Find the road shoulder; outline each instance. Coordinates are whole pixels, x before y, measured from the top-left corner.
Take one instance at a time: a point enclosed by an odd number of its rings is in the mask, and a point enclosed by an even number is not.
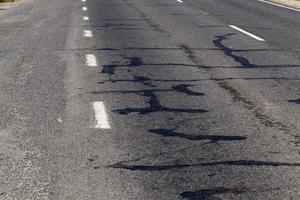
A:
[[[271,0],[271,2],[277,3],[288,6],[295,8],[296,8],[300,9],[300,1],[298,0]]]
[[[9,9],[10,7],[20,2],[20,0],[16,0],[9,2],[11,1],[4,2],[6,1],[2,2],[1,1],[1,0],[0,1],[0,11],[3,10]]]

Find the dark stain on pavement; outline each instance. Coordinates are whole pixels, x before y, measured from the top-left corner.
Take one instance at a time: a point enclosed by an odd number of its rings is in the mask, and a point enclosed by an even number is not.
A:
[[[176,137],[185,139],[190,140],[211,140],[211,142],[226,141],[233,141],[240,140],[244,140],[248,137],[242,136],[235,136],[217,135],[191,135],[183,133],[177,132],[171,129],[150,129],[149,132],[157,134],[163,137]]]
[[[234,188],[216,187],[217,188],[206,189],[194,191],[186,191],[180,194],[180,195],[183,199],[194,200],[222,200],[222,198],[216,197],[214,196],[217,195],[229,193],[236,194],[241,194],[245,192],[246,191]]]
[[[149,90],[139,93],[143,96],[149,98],[149,101],[147,102],[149,105],[149,107],[139,108],[128,108],[113,110],[113,111],[123,115],[128,115],[126,114],[132,113],[147,114],[157,112],[164,112],[183,113],[204,113],[209,111],[202,109],[190,109],[172,108],[161,105],[161,104],[154,92],[150,90]]]
[[[151,79],[145,76],[133,76],[134,80],[131,82],[137,82],[143,84],[144,86],[148,86],[155,87],[155,85],[153,85]]]
[[[101,73],[106,73],[111,75],[115,73],[116,68],[121,67],[137,67],[143,65],[142,59],[139,57],[124,57],[130,62],[127,64],[117,64],[117,62],[113,62],[112,64],[107,65],[103,65],[103,69],[102,69]]]
[[[229,161],[206,162],[202,163],[190,164],[185,164],[163,165],[134,165],[126,164],[126,161],[121,162],[111,165],[107,166],[108,168],[121,169],[133,171],[154,171],[173,170],[178,170],[193,167],[202,167],[217,166],[221,165],[222,166],[232,166],[253,167],[300,167],[300,163],[278,162],[267,161],[247,160],[237,160],[233,161],[229,160]]]
[[[147,19],[141,19],[135,18],[137,19],[133,18],[129,19],[119,18],[103,18],[105,19],[100,19],[100,21],[144,21]]]
[[[102,69],[101,73],[106,73],[111,75],[115,73],[116,68],[120,66],[121,65],[115,64],[111,64],[107,65],[103,65],[103,69]]]
[[[117,64],[119,63],[115,61],[111,64],[105,65],[103,65],[103,71],[102,69],[101,73],[106,73],[111,75],[114,74],[116,69],[120,67],[138,67],[144,65],[146,65],[156,67],[176,66],[181,67],[189,67],[204,68],[208,68],[205,66],[201,66],[188,64],[182,63],[141,63],[141,64],[137,66],[128,64]]]
[[[138,28],[115,28],[115,30],[126,31],[133,31],[144,30],[146,29]]]
[[[196,92],[189,89],[188,87],[192,86],[194,85],[182,84],[178,84],[180,85],[173,86],[171,87],[175,90],[179,92],[194,96],[204,96],[205,94],[200,92]]]
[[[241,56],[236,55],[234,54],[234,50],[230,48],[225,46],[223,43],[224,40],[229,36],[236,35],[234,34],[225,34],[227,35],[215,36],[216,39],[212,41],[216,47],[223,51],[225,55],[230,57],[236,61],[237,62],[241,64],[241,66],[246,67],[256,67],[256,65],[252,64],[249,60]]]
[[[89,158],[87,159],[91,162],[95,161],[95,159],[93,158]]]
[[[143,84],[145,86],[155,87],[155,85],[153,85],[151,79],[145,76],[133,76],[133,80],[127,80],[126,82],[131,82]],[[125,82],[126,81],[124,80],[119,80],[111,79],[110,81],[113,83],[121,82]]]
[[[141,66],[143,63],[141,58],[139,57],[128,57],[127,59],[131,60],[130,61],[129,67],[130,66]]]
[[[261,77],[256,78],[240,77],[241,78],[237,77],[220,78],[216,78],[200,79],[188,79],[184,80],[174,79],[155,79],[144,76],[134,76],[134,80],[128,79],[119,79],[109,80],[109,82],[137,82],[140,80],[136,80],[135,77],[145,77],[143,78],[148,80],[146,81],[157,82],[198,82],[213,81],[217,81],[221,83],[222,85],[222,82],[233,80],[269,80],[294,80],[299,81],[300,79],[298,78],[286,78],[282,77],[278,78],[274,77],[265,77],[259,78]],[[298,100],[289,100],[290,103],[290,101],[293,103]],[[108,81],[100,81],[101,84],[106,82]],[[191,85],[189,86],[193,86],[195,85]],[[300,102],[300,99],[299,100]]]
[[[102,28],[117,27],[119,28],[124,27],[122,28],[127,27],[136,27],[140,26],[136,24],[131,24],[127,23],[129,24],[123,23],[104,23],[100,26],[98,27]]]
[[[298,104],[300,104],[300,98],[293,100],[288,100],[288,102]]]

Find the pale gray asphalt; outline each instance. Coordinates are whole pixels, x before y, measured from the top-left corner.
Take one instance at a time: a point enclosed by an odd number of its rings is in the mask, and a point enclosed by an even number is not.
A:
[[[300,77],[299,42],[299,13],[254,1],[238,0],[223,1],[188,0],[182,4],[174,0],[87,0],[87,4],[76,0],[26,0],[8,10],[0,10],[0,104],[1,111],[0,118],[0,199],[52,199],[109,200],[130,199],[249,200],[295,200],[300,199],[299,120]],[[90,128],[92,115],[90,105],[94,101],[103,101],[106,105],[112,130],[97,130]],[[259,42],[228,27],[232,23],[263,38],[267,42]],[[86,67],[84,58],[87,53],[96,54],[99,67]],[[88,39],[81,37],[84,29],[93,30],[94,37]],[[82,21],[82,15],[89,15],[90,22]],[[85,14],[80,9],[84,5],[89,9]]]

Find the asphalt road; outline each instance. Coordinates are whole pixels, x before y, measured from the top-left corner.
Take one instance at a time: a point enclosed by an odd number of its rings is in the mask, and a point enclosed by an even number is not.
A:
[[[300,200],[300,194],[300,52],[300,11],[280,7],[255,0],[63,0],[24,0],[6,10],[0,10],[0,194],[0,200],[66,200],[135,200],[149,199],[162,200],[166,199],[209,200]]]

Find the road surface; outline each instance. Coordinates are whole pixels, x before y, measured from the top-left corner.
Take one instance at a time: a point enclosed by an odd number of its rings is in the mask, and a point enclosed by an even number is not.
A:
[[[194,200],[300,200],[300,42],[300,11],[281,7],[255,0],[56,0],[23,0],[9,9],[0,11],[0,176],[0,200],[38,200],[42,199],[65,200],[168,200],[183,199]]]

